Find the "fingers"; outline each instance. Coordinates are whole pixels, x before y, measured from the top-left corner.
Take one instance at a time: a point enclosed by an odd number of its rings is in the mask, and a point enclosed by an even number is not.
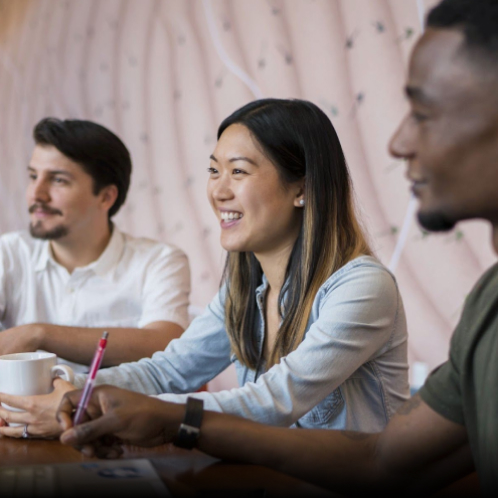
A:
[[[67,392],[62,399],[56,413],[56,417],[60,424],[64,420],[66,424],[69,418],[71,422],[68,427],[72,427],[72,416],[78,405],[81,394],[81,390]]]
[[[58,412],[57,417],[59,423],[63,432],[68,430],[69,429],[73,426],[73,423],[72,416],[67,413],[63,412]]]
[[[95,455],[95,450],[93,446],[91,445],[85,445],[79,448],[82,454],[83,453],[86,457],[93,458]]]
[[[103,459],[116,459],[120,457],[124,452],[121,446],[117,445],[112,445],[110,446],[104,445],[97,441],[95,444],[88,444],[81,447],[78,449],[87,457],[95,457]]]
[[[53,385],[56,390],[67,391],[76,390],[75,386],[69,382],[59,377],[55,377],[53,381]]]
[[[105,435],[112,434],[116,426],[115,418],[109,415],[105,415],[96,419],[71,428],[62,434],[60,439],[63,444],[72,445],[84,445],[88,443],[91,443]]]
[[[27,410],[29,409],[29,401],[27,396],[20,396],[12,395],[4,393],[0,393],[0,403],[6,404],[12,407]]]
[[[4,426],[0,426],[0,435],[15,438],[21,438],[23,433],[24,425],[19,427]]]
[[[0,417],[5,423],[9,424],[15,423],[20,424],[24,424],[32,422],[31,418],[28,413],[24,411],[17,411],[9,410],[4,408],[0,408]],[[28,417],[31,420],[27,420]]]
[[[105,446],[97,446],[94,451],[95,456],[99,458],[112,459],[116,459],[120,457],[123,453],[122,447],[115,445],[109,447]]]

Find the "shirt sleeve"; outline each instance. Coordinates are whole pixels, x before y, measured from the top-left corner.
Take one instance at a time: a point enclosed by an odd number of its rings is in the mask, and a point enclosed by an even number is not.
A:
[[[386,270],[377,266],[360,265],[346,271],[328,288],[320,301],[318,318],[310,327],[305,338],[298,348],[282,359],[254,382],[247,383],[242,387],[215,393],[206,392],[196,393],[192,396],[203,400],[207,410],[229,413],[272,425],[290,426],[319,403],[357,370],[364,363],[375,358],[388,348],[397,326],[402,327],[406,334],[405,323],[397,323],[400,297],[393,276]],[[158,397],[166,401],[183,403],[187,395],[164,394]]]
[[[4,329],[3,323],[7,302],[7,264],[4,245],[3,241],[0,237],[0,331]]]
[[[188,261],[186,254],[178,248],[166,247],[147,269],[143,292],[143,308],[138,327],[141,328],[151,323],[159,321],[167,321],[176,323],[186,329],[189,323],[188,311],[190,288],[190,273]]]
[[[137,362],[125,363],[115,367],[100,370],[96,378],[96,384],[109,384],[146,394],[194,392],[226,368],[230,363],[230,343],[224,325],[224,301],[221,290],[202,314],[194,320],[180,338],[172,341],[164,351],[157,352],[150,358],[145,358]],[[83,387],[86,375],[76,375],[74,384],[78,387]]]
[[[461,391],[460,387],[459,356],[459,333],[462,326],[461,321],[451,341],[450,354],[448,361],[443,364],[431,373],[422,387],[418,391],[423,401],[432,409],[444,417],[456,423],[464,425],[464,416]]]

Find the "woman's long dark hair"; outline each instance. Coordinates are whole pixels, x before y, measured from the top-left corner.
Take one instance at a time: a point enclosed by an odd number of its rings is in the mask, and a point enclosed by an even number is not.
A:
[[[248,128],[267,156],[277,169],[284,185],[305,179],[304,194],[305,202],[302,225],[288,262],[284,283],[279,296],[279,309],[282,320],[273,349],[267,362],[269,368],[295,349],[303,339],[314,299],[321,285],[337,270],[349,261],[362,254],[372,254],[354,211],[351,180],[340,143],[332,123],[318,107],[310,102],[299,100],[263,99],[249,103],[233,113],[222,122],[218,130],[218,140],[227,127],[238,122]],[[225,320],[233,351],[241,362],[251,368],[256,368],[259,359],[257,341],[254,332],[254,322],[258,313],[255,291],[262,281],[262,269],[253,252],[230,252],[227,256],[223,278],[226,288]]]

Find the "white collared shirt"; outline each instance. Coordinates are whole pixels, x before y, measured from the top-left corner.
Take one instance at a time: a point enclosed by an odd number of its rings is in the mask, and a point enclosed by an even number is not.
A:
[[[140,328],[157,321],[168,321],[176,323],[184,328],[188,326],[188,307],[190,287],[190,275],[187,257],[180,249],[164,243],[142,238],[135,238],[121,232],[115,226],[108,246],[97,260],[87,266],[76,268],[71,274],[54,260],[49,242],[33,238],[26,232],[16,232],[3,235],[0,239],[0,324],[3,329],[30,323],[48,323],[67,326],[106,328],[117,327]]]

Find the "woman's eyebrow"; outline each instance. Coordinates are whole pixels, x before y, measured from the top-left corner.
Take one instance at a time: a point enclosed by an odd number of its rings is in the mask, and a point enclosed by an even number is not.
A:
[[[258,164],[253,160],[245,156],[238,156],[236,157],[231,158],[228,160],[231,164],[232,162],[241,161],[245,161],[250,163],[256,166],[258,166]],[[217,158],[212,154],[210,155],[210,159],[216,162],[218,162]]]
[[[253,160],[247,157],[243,156],[236,156],[238,157],[231,158],[230,157],[229,162],[244,161],[248,162],[256,166],[258,166],[258,164]]]

